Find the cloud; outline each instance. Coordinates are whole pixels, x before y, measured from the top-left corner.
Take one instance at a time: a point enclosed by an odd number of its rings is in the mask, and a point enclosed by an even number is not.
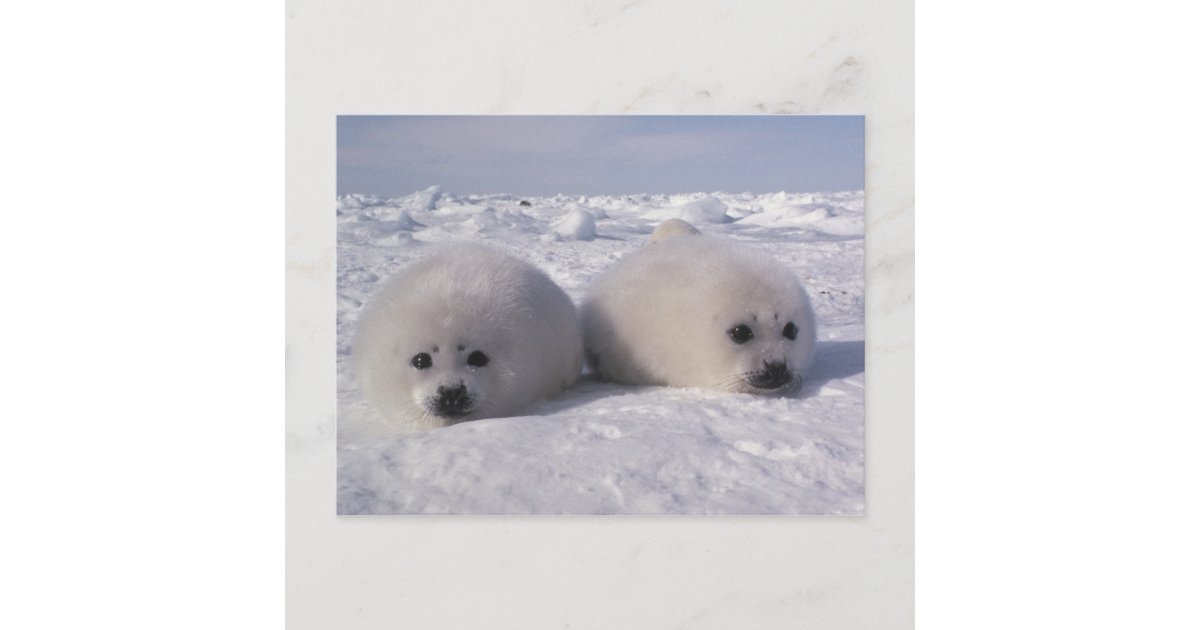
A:
[[[604,141],[620,130],[620,121],[606,117],[547,117],[463,116],[459,117],[343,117],[339,122],[339,133],[346,132],[345,143],[339,136],[339,149],[364,156],[404,161],[432,156],[468,157],[473,156],[547,156],[578,152],[582,148]]]
[[[436,183],[461,192],[512,192],[522,194],[580,193],[677,192],[701,190],[795,190],[803,184],[815,190],[852,187],[805,183],[797,174],[829,174],[831,163],[848,164],[861,163],[862,145],[861,128],[823,117],[596,116],[352,116],[338,119],[338,158],[339,192],[407,193]],[[854,173],[839,179],[851,182]]]

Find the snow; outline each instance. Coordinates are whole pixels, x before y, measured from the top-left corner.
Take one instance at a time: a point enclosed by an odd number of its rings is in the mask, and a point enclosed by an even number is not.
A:
[[[338,378],[338,514],[864,514],[864,365],[863,192],[739,194],[717,192],[670,195],[518,197],[510,194],[455,195],[435,186],[404,197],[386,199],[368,195],[344,195],[338,198],[337,372]],[[377,284],[439,241],[481,239],[520,255],[548,273],[578,305],[590,281],[626,254],[644,245],[655,225],[668,218],[684,218],[706,232],[725,234],[766,250],[798,274],[808,287],[819,324],[817,360],[799,396],[779,398],[662,387],[629,387],[602,382],[586,371],[577,385],[556,398],[536,404],[520,417],[487,419],[416,434],[399,434],[384,425],[361,398],[348,358],[357,319]]]
[[[432,186],[411,196],[411,200],[410,207],[422,211],[433,210],[442,195],[442,190],[440,186]]]
[[[564,217],[555,222],[552,226],[553,232],[559,236],[569,239],[589,241],[596,239],[595,222],[595,216],[582,208],[576,207],[568,212]]]
[[[725,223],[731,220],[726,213],[728,209],[726,205],[718,199],[710,196],[681,206],[676,217],[695,225]]]

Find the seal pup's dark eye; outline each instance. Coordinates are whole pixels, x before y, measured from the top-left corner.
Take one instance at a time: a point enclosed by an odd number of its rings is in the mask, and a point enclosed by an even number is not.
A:
[[[421,370],[426,369],[432,366],[432,359],[430,355],[426,353],[419,353],[413,357],[411,361],[411,365],[416,368]]]
[[[754,336],[752,330],[745,324],[736,326],[728,331],[726,332],[734,342],[738,344],[742,344],[750,340]]]
[[[484,367],[491,361],[487,355],[480,351],[476,350],[469,355],[467,359],[468,366],[477,367]]]
[[[793,322],[788,322],[783,329],[782,333],[784,337],[790,340],[794,340],[796,337],[798,331],[797,328]]]

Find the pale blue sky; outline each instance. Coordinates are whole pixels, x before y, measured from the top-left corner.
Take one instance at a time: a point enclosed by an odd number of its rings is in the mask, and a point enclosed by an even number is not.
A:
[[[673,193],[698,192],[806,192],[864,189],[864,120],[862,116],[338,116],[338,194],[361,193],[395,197],[436,185],[453,194],[512,193],[519,195]]]

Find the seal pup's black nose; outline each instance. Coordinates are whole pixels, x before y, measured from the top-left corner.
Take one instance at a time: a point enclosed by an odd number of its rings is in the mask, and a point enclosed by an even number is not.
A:
[[[460,418],[468,413],[472,401],[465,385],[461,384],[453,387],[439,386],[437,390],[438,397],[435,406],[435,413],[440,416],[451,418]]]
[[[764,362],[764,370],[755,373],[748,379],[751,385],[760,389],[776,389],[785,385],[791,382],[793,377],[785,362],[768,363]]]

